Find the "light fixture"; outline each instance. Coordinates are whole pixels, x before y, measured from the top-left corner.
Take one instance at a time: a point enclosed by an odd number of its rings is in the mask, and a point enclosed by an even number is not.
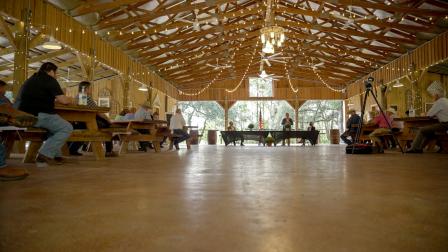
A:
[[[140,91],[148,91],[148,87],[146,85],[142,84],[141,85],[138,89]]]
[[[61,44],[56,41],[51,37],[50,37],[49,41],[48,41],[43,44],[42,45],[43,48],[51,50],[58,50],[62,49],[62,48]]]
[[[275,50],[272,44],[268,41],[262,49],[262,53],[263,52],[267,54],[274,54],[275,52]]]
[[[263,45],[262,52],[271,54],[275,53],[275,47],[281,47],[285,40],[285,33],[284,35],[285,29],[282,27],[274,25],[274,15],[272,15],[272,0],[267,0],[267,8],[265,20],[265,26],[260,30],[261,34],[261,41]]]
[[[393,85],[394,88],[403,87],[404,85],[397,80]]]

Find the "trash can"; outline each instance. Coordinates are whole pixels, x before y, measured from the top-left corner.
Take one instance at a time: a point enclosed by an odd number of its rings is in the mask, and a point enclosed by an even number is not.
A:
[[[199,144],[198,143],[198,130],[190,130],[189,135],[190,133],[190,144],[195,145]]]
[[[208,144],[211,145],[216,145],[217,137],[217,130],[208,130],[207,139],[208,137]]]
[[[340,142],[340,136],[339,129],[330,129],[330,143],[333,144],[339,144]]]

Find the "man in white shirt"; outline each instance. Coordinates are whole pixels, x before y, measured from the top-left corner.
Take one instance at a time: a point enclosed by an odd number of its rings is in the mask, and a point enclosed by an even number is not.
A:
[[[410,149],[405,153],[422,153],[423,145],[426,139],[434,138],[434,132],[443,132],[448,130],[448,100],[445,96],[445,91],[442,85],[439,81],[435,81],[428,87],[427,91],[433,96],[435,101],[431,109],[427,112],[427,116],[434,117],[438,119],[439,123],[420,128],[414,140]]]
[[[190,138],[190,135],[185,131],[184,130],[185,125],[186,127],[186,123],[183,117],[180,109],[177,109],[175,114],[171,117],[170,124],[170,130],[174,131],[173,132],[173,135],[175,135],[174,141],[174,145],[177,150],[179,150],[179,143]],[[187,141],[187,146],[188,150],[190,148],[188,142]]]

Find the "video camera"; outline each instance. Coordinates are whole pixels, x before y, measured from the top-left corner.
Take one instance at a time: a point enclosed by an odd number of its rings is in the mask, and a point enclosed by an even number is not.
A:
[[[366,91],[367,90],[371,90],[373,88],[373,84],[374,78],[372,77],[368,77],[368,79],[364,82],[365,86]]]

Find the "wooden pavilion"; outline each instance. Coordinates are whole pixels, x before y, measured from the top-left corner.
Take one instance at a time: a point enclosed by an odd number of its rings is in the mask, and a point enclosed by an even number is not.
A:
[[[95,97],[110,96],[113,115],[122,108],[148,99],[148,95],[137,91],[140,85],[151,86],[152,96],[158,95],[161,105],[161,112],[171,111],[176,101],[189,100],[215,100],[227,110],[235,101],[252,99],[248,96],[247,77],[260,74],[260,61],[270,56],[261,54],[260,29],[274,24],[284,29],[285,42],[276,51],[281,53],[279,61],[263,65],[264,71],[282,77],[275,84],[274,96],[270,99],[286,100],[297,110],[304,101],[311,99],[343,99],[358,110],[367,76],[375,77],[375,86],[387,90],[379,95],[384,102],[397,105],[400,115],[414,105],[420,113],[429,98],[424,91],[430,80],[439,79],[447,86],[446,65],[442,64],[447,58],[448,3],[438,0],[416,1],[363,1],[357,0],[307,1],[225,1],[128,1],[124,0],[110,1],[7,1],[1,3],[1,38],[0,77],[13,84],[12,89],[16,92],[23,81],[44,61],[56,62],[60,68],[59,81],[69,90],[79,80],[93,80],[95,84]],[[49,41],[55,41],[63,45],[61,50],[47,50],[42,45]],[[391,87],[399,81],[406,88],[396,89]]]
[[[223,107],[227,126],[228,111],[239,100],[286,100],[294,109],[297,126],[299,108],[308,100],[344,100],[344,110],[351,108],[359,111],[365,95],[365,81],[373,77],[373,88],[383,108],[393,106],[401,117],[412,108],[418,115],[427,111],[433,100],[425,90],[432,81],[439,80],[448,91],[448,2],[444,0],[0,0],[0,79],[7,82],[14,97],[27,77],[35,73],[43,62],[53,62],[59,67],[57,80],[68,95],[75,96],[79,81],[87,80],[93,83],[93,98],[110,109],[110,117],[114,116],[124,108],[133,107],[148,101],[159,109],[161,118],[174,111],[178,101],[216,101]],[[25,181],[0,184],[0,251],[371,251],[448,251],[448,156],[434,153],[404,154],[394,151],[381,155],[345,155],[345,145],[327,145],[266,148],[250,146],[195,146],[188,150],[182,145],[180,151],[160,151],[157,138],[156,153],[132,153],[115,158],[105,158],[102,148],[105,133],[98,131],[95,118],[99,110],[92,110],[80,116],[88,116],[92,126],[86,130],[98,137],[92,145],[96,160],[89,154],[71,159],[63,165],[40,169],[11,158],[7,163],[28,168],[31,174]],[[249,95],[249,77],[275,76],[273,97],[255,98]],[[376,104],[370,95],[366,102],[368,110],[375,109]],[[37,153],[38,145],[30,145]]]

